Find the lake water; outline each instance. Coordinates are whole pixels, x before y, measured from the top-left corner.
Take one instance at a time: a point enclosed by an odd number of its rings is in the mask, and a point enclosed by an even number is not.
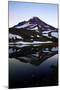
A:
[[[17,88],[28,87],[32,87],[47,86],[58,85],[58,49],[56,45],[55,44],[53,45],[48,45],[44,44],[46,45],[42,44],[44,45],[38,45],[34,46],[36,45],[32,45],[26,46],[26,45],[22,47],[18,47],[18,44],[17,46],[13,46],[9,47],[9,88]]]

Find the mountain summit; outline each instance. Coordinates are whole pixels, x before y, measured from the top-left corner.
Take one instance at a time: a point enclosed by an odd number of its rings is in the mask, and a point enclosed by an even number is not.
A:
[[[17,39],[15,41],[21,40],[19,41],[26,41],[24,42],[29,41],[27,42],[34,41],[57,41],[58,39],[58,29],[57,29],[54,27],[50,25],[49,25],[37,17],[34,17],[28,20],[29,21],[24,21],[20,22],[16,25],[11,28],[9,28],[10,38],[11,39],[12,38],[13,39]],[[21,39],[18,38],[19,36],[20,38]],[[12,41],[14,40],[9,40]],[[12,36],[12,37],[11,38],[11,36]]]
[[[23,28],[29,30],[29,29],[32,30],[38,29],[39,31],[43,30],[41,31],[54,30],[58,30],[56,28],[50,25],[49,25],[37,17],[34,17],[32,18],[27,21],[19,22],[16,26],[15,24],[14,28]]]

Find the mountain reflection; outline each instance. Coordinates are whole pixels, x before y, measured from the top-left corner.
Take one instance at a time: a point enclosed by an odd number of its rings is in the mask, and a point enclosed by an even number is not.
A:
[[[58,50],[56,44],[54,47],[53,45],[49,46],[45,44],[46,45],[42,44],[44,45],[39,46],[41,45],[37,46],[28,45],[30,46],[24,46],[18,47],[18,45],[16,46],[17,45],[13,46],[9,46],[9,57],[11,58],[15,58],[20,61],[25,63],[29,63],[33,65],[38,66],[39,65],[47,59],[53,56],[58,53]],[[45,46],[45,47],[44,48],[44,46]]]

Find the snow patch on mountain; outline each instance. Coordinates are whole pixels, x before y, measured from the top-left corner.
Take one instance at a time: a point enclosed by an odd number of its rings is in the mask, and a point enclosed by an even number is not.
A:
[[[38,30],[38,27],[35,27],[30,30]]]
[[[24,28],[32,24],[28,23],[30,22],[26,23],[25,24],[20,26],[16,26],[15,28]]]
[[[58,33],[56,32],[52,32],[51,35],[57,38],[58,38]]]
[[[10,39],[14,38],[14,39],[18,38],[19,39],[24,39],[22,37],[14,34],[12,34],[10,32],[9,37]]]

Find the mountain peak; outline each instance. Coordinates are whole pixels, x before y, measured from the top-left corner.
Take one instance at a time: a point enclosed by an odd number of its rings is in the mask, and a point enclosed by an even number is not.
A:
[[[33,30],[37,28],[39,28],[39,30],[45,31],[49,30],[47,31],[52,30],[57,30],[57,29],[50,25],[49,25],[43,21],[38,17],[35,16],[33,17],[27,21],[23,21],[18,23],[18,24],[13,27],[16,28],[20,28],[18,29],[23,28],[28,30],[32,30],[33,28]]]
[[[34,17],[30,19],[29,20],[30,23],[38,24],[40,21],[40,19],[38,17]]]
[[[31,19],[39,20],[41,20],[37,17],[35,16]]]

